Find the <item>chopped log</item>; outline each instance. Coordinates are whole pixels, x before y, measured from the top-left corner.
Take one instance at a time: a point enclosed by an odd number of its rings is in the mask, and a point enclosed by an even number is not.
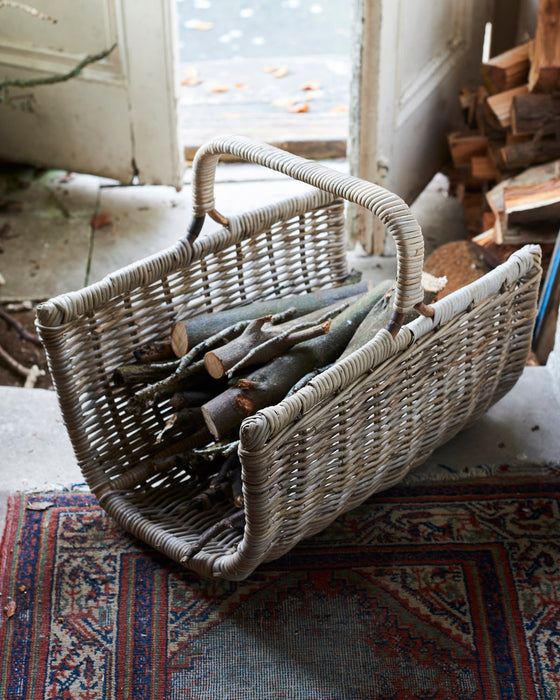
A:
[[[306,328],[302,328],[298,325],[291,329],[278,332],[269,322],[270,317],[264,317],[251,323],[241,336],[222,347],[207,353],[204,358],[205,366],[210,376],[216,379],[226,374],[230,375],[247,365],[262,364],[268,361],[299,343],[328,333],[330,326],[330,319],[323,323]]]
[[[560,160],[527,169],[518,175],[502,181],[486,193],[486,199],[495,217],[494,227],[496,244],[501,244],[508,242],[521,242],[520,236],[523,232],[513,226],[509,226],[506,217],[505,192],[506,188],[527,187],[538,185],[560,178]],[[549,232],[541,228],[536,234],[546,234],[545,240],[550,240]],[[534,234],[530,239],[534,240]]]
[[[240,336],[208,353],[203,358],[209,375],[216,379],[228,374],[230,376],[244,366],[258,364],[263,364],[279,354],[284,353],[296,344],[327,333],[330,327],[330,319],[349,305],[334,304],[300,317],[295,321],[274,325],[265,317],[252,321]],[[353,296],[352,301],[357,299]]]
[[[509,186],[504,188],[504,208],[506,225],[522,224],[539,221],[556,222],[555,229],[560,219],[560,178],[551,178],[550,180],[526,185]]]
[[[172,362],[145,364],[137,364],[123,365],[115,369],[112,375],[111,380],[115,386],[119,386],[150,383],[161,379],[168,376],[178,365],[178,360]]]
[[[471,159],[471,172],[473,177],[478,180],[485,181],[496,181],[501,176],[498,170],[495,166],[491,158],[486,154],[478,156],[473,156]]]
[[[536,138],[526,142],[508,145],[495,149],[494,153],[499,170],[517,170],[530,167],[532,165],[547,162],[560,157],[560,139],[545,137],[543,138]]]
[[[560,88],[560,0],[540,0],[537,16],[537,26],[534,41],[531,48],[531,63],[528,82],[532,92],[551,92]]]
[[[206,381],[206,385],[205,389],[177,391],[170,397],[169,402],[170,406],[176,410],[180,410],[186,408],[192,408],[201,406],[218,393],[227,388],[227,382],[210,382]]]
[[[469,165],[473,156],[486,155],[488,148],[488,138],[475,133],[452,132],[447,138],[450,151],[454,167],[459,167]]]
[[[137,362],[142,363],[150,363],[173,359],[180,356],[175,354],[171,343],[168,339],[167,341],[154,341],[134,350],[133,354]]]
[[[390,285],[385,283],[362,295],[333,321],[328,335],[319,337],[293,347],[288,353],[279,356],[264,366],[238,381],[237,386],[229,389],[207,403],[201,408],[208,429],[213,436],[218,439],[238,427],[244,418],[267,406],[274,404],[283,399],[292,386],[302,377],[316,367],[323,367],[336,359],[344,349],[358,326],[372,307],[387,290]]]
[[[532,42],[526,42],[494,57],[482,65],[482,74],[485,86],[491,94],[496,94],[527,83],[530,64],[529,56],[530,46]]]
[[[337,360],[340,361],[369,342],[379,330],[385,326],[389,320],[391,315],[397,286],[393,285],[372,308],[357,329],[344,351]],[[436,277],[429,273],[422,272],[422,286],[424,290],[424,304],[428,305],[434,302],[447,283],[447,277]],[[418,312],[413,309],[406,314],[403,324],[408,323],[418,316]]]
[[[202,314],[177,323],[172,330],[172,344],[174,336],[181,332],[185,332],[185,350],[199,344],[205,339],[240,321],[254,319],[270,314],[276,314],[292,306],[296,308],[296,317],[330,305],[336,302],[365,292],[368,288],[368,282],[346,285],[304,294],[294,295],[255,302],[230,309],[213,313]]]
[[[525,84],[488,97],[486,103],[497,121],[502,128],[506,128],[510,126],[512,121],[512,108],[514,97],[521,95],[525,95],[529,93],[529,86]]]
[[[560,134],[560,96],[548,94],[529,94],[514,96],[512,107],[512,131],[514,135],[526,135],[538,133],[545,134]]]

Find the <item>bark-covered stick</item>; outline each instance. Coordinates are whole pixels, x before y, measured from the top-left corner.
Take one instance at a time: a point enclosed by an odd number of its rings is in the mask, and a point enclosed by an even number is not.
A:
[[[396,289],[394,284],[387,292],[372,308],[366,317],[359,326],[344,351],[338,359],[341,360],[370,341],[380,329],[385,327],[391,317]],[[431,304],[437,296],[438,292],[442,290],[447,282],[447,278],[437,278],[428,273],[422,272],[422,283],[424,291],[424,304]],[[411,310],[405,315],[404,324],[408,323],[419,315],[415,310]]]
[[[342,313],[333,320],[328,334],[295,346],[287,353],[276,358],[239,381],[237,385],[220,394],[202,407],[203,416],[209,431],[215,438],[219,438],[238,426],[244,418],[269,405],[274,404],[281,400],[295,383],[314,368],[324,366],[335,360],[343,350],[359,325],[371,308],[394,282],[385,280],[368,293],[362,295]]]
[[[255,302],[219,312],[202,314],[184,321],[177,322],[172,329],[171,340],[173,345],[175,335],[178,339],[174,347],[178,356],[182,356],[191,348],[211,336],[224,329],[241,321],[278,313],[290,306],[295,306],[297,316],[301,316],[349,297],[365,293],[368,289],[368,282],[363,282],[356,284],[346,285],[304,294],[294,295]]]
[[[352,297],[342,303],[337,303],[302,316],[293,321],[276,325],[271,323],[268,316],[252,321],[238,337],[225,344],[205,354],[204,361],[208,374],[217,379],[227,373],[229,377],[236,371],[247,365],[263,364],[297,344],[327,333],[330,327],[330,320],[344,310],[356,297]]]

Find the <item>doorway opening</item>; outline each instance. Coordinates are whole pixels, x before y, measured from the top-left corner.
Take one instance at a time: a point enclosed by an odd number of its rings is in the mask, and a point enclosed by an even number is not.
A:
[[[177,0],[181,81],[180,108],[181,130],[188,160],[202,143],[221,133],[236,133],[281,146],[301,155],[314,158],[345,157],[346,151],[350,82],[350,14],[347,4],[331,0],[281,0],[277,4],[264,0]]]

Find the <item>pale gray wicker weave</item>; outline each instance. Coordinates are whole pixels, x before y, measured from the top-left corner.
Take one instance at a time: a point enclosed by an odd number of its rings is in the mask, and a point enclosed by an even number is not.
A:
[[[420,230],[403,201],[381,188],[242,137],[223,137],[200,149],[193,167],[195,231],[206,213],[221,220],[214,208],[213,181],[218,157],[226,153],[288,174],[318,188],[309,194],[229,219],[221,232],[177,245],[119,271],[85,289],[55,298],[39,306],[37,325],[46,349],[64,419],[85,479],[105,510],[123,527],[161,552],[203,575],[236,580],[248,576],[260,563],[276,558],[373,494],[394,484],[436,448],[479,417],[512,387],[524,367],[530,346],[541,269],[539,246],[527,246],[485,277],[433,304],[433,318],[421,317],[399,330],[398,318],[423,298],[420,282],[424,247]],[[188,505],[197,492],[187,472],[176,468],[154,476],[145,466],[156,450],[155,437],[172,411],[165,402],[137,417],[126,410],[131,390],[111,385],[111,373],[138,345],[163,336],[174,320],[263,297],[280,296],[338,284],[346,275],[343,208],[345,199],[367,207],[384,222],[398,244],[397,324],[379,333],[364,347],[322,373],[297,393],[243,421],[240,436],[245,522],[243,533],[227,529],[190,559],[185,556],[193,542],[212,525],[234,511],[227,503],[207,512],[194,512]]]

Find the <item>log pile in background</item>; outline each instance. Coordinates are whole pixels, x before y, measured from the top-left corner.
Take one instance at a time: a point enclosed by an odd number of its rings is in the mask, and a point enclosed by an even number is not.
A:
[[[453,189],[462,202],[468,234],[476,244],[486,248],[490,264],[502,262],[514,250],[528,242],[544,244],[544,252],[550,254],[560,225],[560,83],[560,0],[541,0],[535,38],[491,59],[481,67],[483,84],[476,90],[464,89],[460,96],[465,122],[465,129],[448,135],[448,142],[454,167],[450,178]]]

